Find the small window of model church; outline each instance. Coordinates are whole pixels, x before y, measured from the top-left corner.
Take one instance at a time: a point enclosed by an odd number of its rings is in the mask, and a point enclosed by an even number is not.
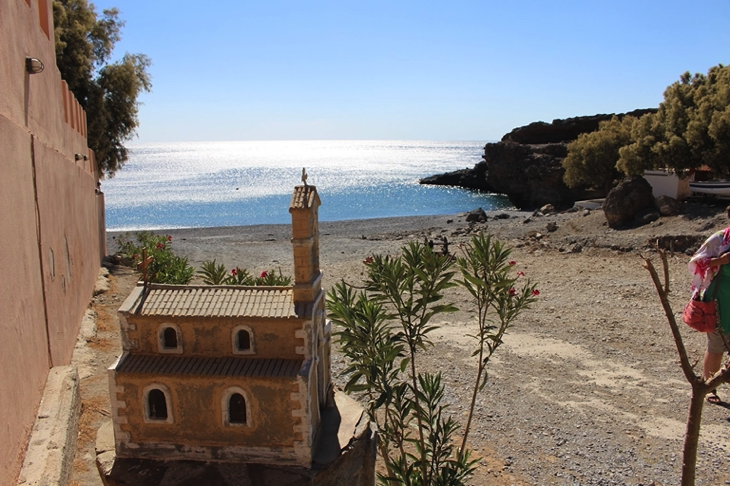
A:
[[[182,344],[182,338],[181,329],[176,324],[164,323],[158,328],[158,348],[161,353],[181,354],[183,351]]]
[[[166,420],[168,416],[166,400],[164,393],[158,389],[152,389],[148,395],[148,402],[149,418],[155,420]]]
[[[229,402],[229,424],[246,424],[246,405],[244,397],[240,393],[235,393],[230,396]]]
[[[164,347],[167,349],[173,349],[178,347],[177,333],[175,329],[171,327],[167,327],[164,331],[163,336]]]
[[[249,332],[246,330],[239,330],[237,333],[237,349],[240,351],[245,351],[250,350],[251,346],[251,341]]]
[[[246,392],[240,387],[230,387],[221,395],[222,415],[222,422],[225,427],[246,427],[250,428],[253,426],[250,405],[250,400]]]
[[[168,388],[159,383],[153,383],[144,388],[143,395],[144,421],[147,423],[157,423],[161,422],[168,423],[173,423],[171,404],[171,398]]]
[[[253,330],[248,326],[237,326],[232,333],[232,342],[233,354],[255,354],[255,346]]]

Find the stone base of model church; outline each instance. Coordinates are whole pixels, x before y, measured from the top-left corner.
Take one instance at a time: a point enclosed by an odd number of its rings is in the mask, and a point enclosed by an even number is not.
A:
[[[112,421],[108,422],[98,430],[96,446],[97,464],[103,483],[107,486],[135,485],[140,486],[166,485],[175,486],[202,484],[214,486],[243,485],[258,486],[299,485],[335,486],[345,484],[349,486],[372,486],[375,482],[375,463],[377,435],[360,405],[340,391],[334,391],[334,405],[322,411],[320,429],[314,446],[312,466],[308,468],[297,466],[235,462],[209,462],[185,460],[162,460],[116,457]]]

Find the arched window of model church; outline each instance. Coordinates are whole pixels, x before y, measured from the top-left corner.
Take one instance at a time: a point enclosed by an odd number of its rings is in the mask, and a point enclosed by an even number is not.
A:
[[[236,340],[237,350],[242,351],[249,351],[251,348],[251,336],[248,330],[240,329],[236,335]]]
[[[246,424],[247,420],[246,411],[246,403],[244,397],[239,393],[232,393],[229,399],[228,414],[228,424]]]
[[[149,419],[156,420],[167,420],[168,416],[166,398],[164,392],[159,389],[151,389],[148,394],[147,401],[148,399],[148,409]]]
[[[158,352],[169,354],[183,354],[183,339],[182,332],[179,325],[167,322],[160,325],[157,332],[158,348]]]
[[[255,354],[255,349],[256,345],[255,340],[255,336],[252,328],[246,325],[241,325],[231,329],[231,343],[232,353],[235,355],[251,355]]]
[[[178,339],[177,330],[172,327],[166,327],[163,332],[163,344],[164,348],[169,349],[176,349],[178,346]]]

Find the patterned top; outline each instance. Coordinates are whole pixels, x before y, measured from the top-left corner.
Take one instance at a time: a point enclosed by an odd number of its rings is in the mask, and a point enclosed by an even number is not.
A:
[[[730,227],[715,233],[708,238],[692,257],[688,265],[690,273],[692,277],[691,290],[694,297],[697,294],[702,294],[707,289],[719,270],[718,266],[710,267],[708,263],[709,259],[718,257],[730,250]]]

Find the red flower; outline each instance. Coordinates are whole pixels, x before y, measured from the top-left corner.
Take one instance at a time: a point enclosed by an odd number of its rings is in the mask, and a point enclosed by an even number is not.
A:
[[[516,290],[514,288],[510,288],[509,291],[509,295],[511,296],[515,296],[516,294]]]
[[[535,296],[539,296],[540,294],[539,290],[535,289],[532,291],[532,295]]]
[[[231,271],[231,273],[234,277],[237,273],[237,268],[233,268]]]
[[[172,241],[172,237],[171,235],[167,235],[167,241]]]
[[[363,262],[364,264],[369,265],[373,263],[374,262],[374,258],[372,256],[368,256]]]
[[[525,273],[522,271],[518,271],[517,274],[517,276],[525,276]]]
[[[507,263],[511,266],[513,266],[517,264],[517,262],[513,260],[511,261],[510,261]]]
[[[138,259],[139,258],[139,254],[134,254],[132,258],[134,259]]]
[[[265,278],[268,276],[268,272],[267,271],[263,271],[260,275],[260,278],[264,279]]]
[[[157,243],[157,249],[160,249],[164,248],[164,244],[160,242],[161,243]]]

